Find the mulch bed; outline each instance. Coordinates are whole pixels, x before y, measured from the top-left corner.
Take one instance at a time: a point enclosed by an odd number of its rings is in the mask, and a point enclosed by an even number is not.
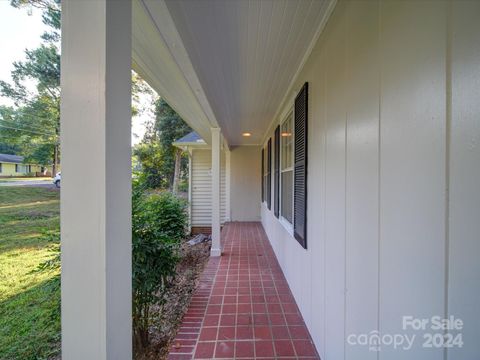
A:
[[[182,320],[183,316],[187,310],[192,296],[198,284],[199,277],[208,261],[210,252],[211,241],[207,241],[193,246],[187,244],[188,239],[182,244],[181,251],[181,259],[177,266],[177,275],[172,285],[167,291],[165,298],[165,302],[163,306],[156,306],[151,310],[153,321],[150,330],[150,346],[141,354],[136,354],[135,359],[137,360],[166,359],[168,355],[170,346],[175,337]]]

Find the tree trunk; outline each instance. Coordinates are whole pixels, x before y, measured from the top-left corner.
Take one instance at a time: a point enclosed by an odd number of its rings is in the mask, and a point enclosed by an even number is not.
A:
[[[173,185],[172,189],[173,193],[177,194],[178,192],[179,183],[180,179],[181,159],[182,150],[178,148],[175,151],[175,165],[174,174]]]
[[[57,172],[58,164],[58,146],[56,143],[54,146],[53,167],[52,165],[52,177],[55,177]]]

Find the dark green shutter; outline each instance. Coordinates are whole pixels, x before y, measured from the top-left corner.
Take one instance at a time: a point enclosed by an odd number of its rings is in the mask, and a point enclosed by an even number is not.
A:
[[[261,156],[261,195],[262,203],[263,203],[265,199],[264,188],[265,190],[264,181],[264,150],[262,147]]]
[[[294,142],[294,228],[294,235],[297,241],[305,248],[307,248],[307,171],[308,149],[307,145],[308,135],[308,83],[305,84],[295,98],[294,111],[294,133],[295,137]]]
[[[279,193],[280,161],[280,125],[275,129],[274,142],[274,214],[278,219],[279,215],[279,202],[280,200]]]
[[[271,137],[268,141],[267,148],[267,178],[266,189],[267,201],[268,209],[271,210],[271,180],[272,150],[272,140]]]

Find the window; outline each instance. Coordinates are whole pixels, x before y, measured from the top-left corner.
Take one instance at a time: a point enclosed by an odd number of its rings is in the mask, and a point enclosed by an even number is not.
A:
[[[281,174],[281,216],[290,223],[293,224],[293,113],[290,113],[284,122],[281,126],[280,136],[281,138],[281,166],[280,170]]]
[[[18,173],[25,173],[29,172],[27,170],[27,168],[28,170],[27,165],[19,164],[15,164],[15,172]]]
[[[278,157],[277,152],[280,152],[280,214],[283,222],[288,222],[293,235],[302,247],[307,248],[307,171],[308,149],[307,145],[308,135],[308,84],[306,82],[295,98],[294,109],[288,115],[280,127],[275,130],[275,144],[280,143],[280,149],[275,148],[275,204],[278,202],[277,187],[277,161]],[[275,205],[275,216],[277,216],[277,209]],[[269,147],[271,147],[270,140]]]
[[[0,173],[2,173],[2,163],[0,163]]]

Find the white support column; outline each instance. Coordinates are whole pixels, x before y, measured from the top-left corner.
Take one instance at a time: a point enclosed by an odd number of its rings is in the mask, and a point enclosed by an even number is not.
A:
[[[131,20],[131,0],[98,0],[92,1],[62,0],[61,146],[62,164],[61,219],[62,282],[62,358],[66,360],[113,360],[132,359],[131,310]]]
[[[212,178],[212,241],[211,256],[221,256],[221,251],[220,232],[221,232],[220,209],[220,171],[221,173],[220,164],[220,153],[221,149],[220,128],[211,128],[212,164],[212,168],[211,172]]]
[[[225,146],[226,166],[226,170],[225,168],[226,174],[225,178],[226,184],[225,183],[226,190],[226,217],[225,221],[231,221],[231,154],[230,150],[226,147]]]
[[[188,221],[189,233],[191,233],[192,227],[192,159],[193,153],[191,149],[188,149],[188,217],[189,215]]]

